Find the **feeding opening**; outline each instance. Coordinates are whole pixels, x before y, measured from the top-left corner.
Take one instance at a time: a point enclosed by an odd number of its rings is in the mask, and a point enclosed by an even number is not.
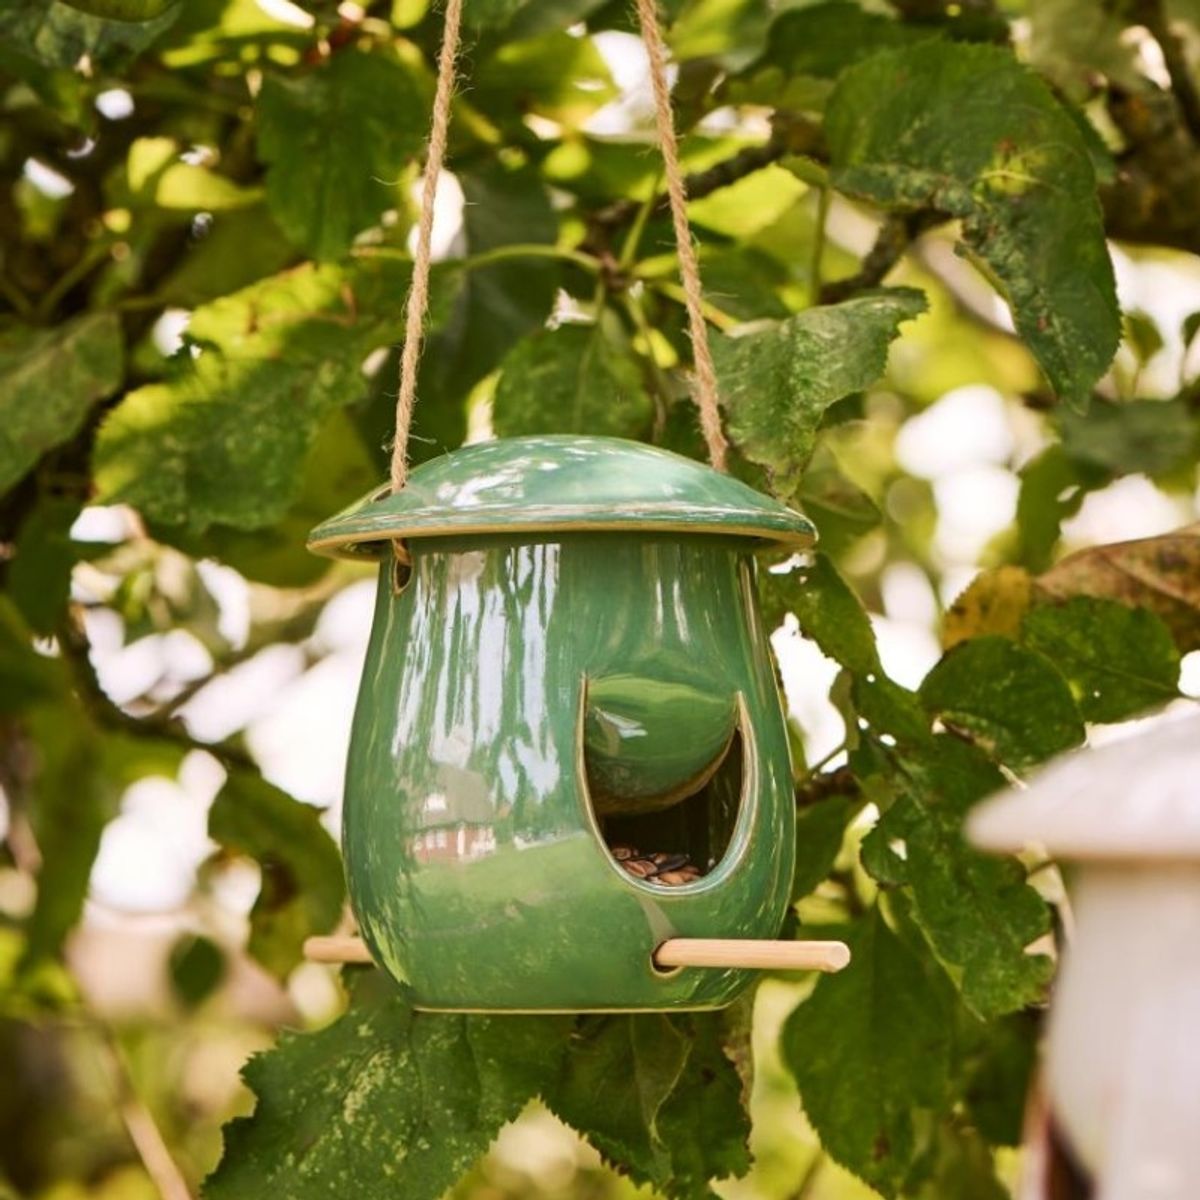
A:
[[[716,697],[684,684],[625,675],[588,682],[583,725],[583,750],[588,799],[596,827],[611,857],[628,875],[654,887],[673,888],[697,882],[715,868],[727,852],[736,826],[744,793],[744,749],[738,696]]]

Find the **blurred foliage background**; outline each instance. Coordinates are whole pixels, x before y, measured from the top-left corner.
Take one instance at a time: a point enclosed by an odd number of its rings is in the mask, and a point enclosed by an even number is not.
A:
[[[335,833],[348,725],[374,581],[367,568],[315,558],[303,548],[317,522],[385,477],[414,205],[441,26],[426,0],[0,0],[0,1194],[41,1200],[194,1196],[222,1155],[222,1125],[255,1109],[238,1074],[281,1028],[312,1030],[252,1062],[256,1116],[234,1127],[210,1195],[466,1200],[708,1196],[729,1200],[1004,1197],[1061,924],[1061,881],[1052,863],[990,862],[969,851],[957,831],[969,804],[1056,753],[1200,693],[1200,7],[1190,0],[667,0],[674,93],[735,471],[818,522],[822,555],[760,574],[794,726],[800,827],[792,932],[836,929],[855,945],[844,976],[775,979],[723,1016],[537,1020],[497,1029],[485,1020],[414,1016],[403,997],[301,961],[302,941],[343,924],[344,895]],[[466,0],[464,74],[439,191],[430,340],[423,359],[414,443],[417,461],[486,435],[573,431],[640,438],[703,457],[687,379],[689,352],[643,55],[627,5],[617,0]],[[501,1100],[473,1101],[461,1049],[513,1041],[490,1083]],[[389,1067],[369,1095],[369,1125],[345,1107],[366,1081],[354,1040],[379,1049]]]

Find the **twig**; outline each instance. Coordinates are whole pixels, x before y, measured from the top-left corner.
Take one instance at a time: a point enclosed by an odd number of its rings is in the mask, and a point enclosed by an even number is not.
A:
[[[817,305],[820,301],[822,285],[821,281],[822,265],[826,243],[826,229],[831,199],[831,190],[829,186],[824,186],[819,189],[816,211],[816,224],[810,258],[809,305]]]
[[[931,210],[921,210],[914,213],[888,216],[881,227],[875,243],[864,259],[859,271],[853,276],[825,284],[818,293],[822,304],[837,303],[880,284],[911,244],[925,232],[946,220],[944,215]]]
[[[96,1021],[96,1027],[100,1033],[102,1052],[118,1101],[118,1110],[129,1137],[147,1173],[163,1200],[192,1200],[192,1193],[179,1167],[176,1163],[152,1115],[138,1094],[112,1029],[103,1021]]]
[[[172,741],[189,749],[207,752],[228,768],[239,768],[258,772],[258,765],[248,753],[228,743],[209,743],[193,737],[181,721],[168,713],[154,713],[139,718],[127,712],[111,699],[101,684],[90,655],[89,644],[77,618],[71,614],[58,630],[58,640],[63,659],[70,672],[81,702],[96,722],[141,738],[157,738]]]
[[[825,1161],[825,1155],[823,1151],[818,1151],[796,1188],[787,1200],[808,1200],[813,1194],[822,1167]]]
[[[856,796],[860,794],[858,781],[850,767],[844,766],[832,771],[811,775],[795,788],[795,801],[797,807],[807,807],[833,796]]]
[[[689,174],[685,179],[685,190],[690,201],[698,200],[792,154],[820,157],[824,152],[820,128],[803,120],[790,120],[786,129],[774,131],[766,143],[747,147],[703,170]],[[627,199],[613,203],[591,215],[592,225],[610,228],[634,220],[645,202]],[[653,205],[653,212],[666,212],[668,205],[668,197],[663,193],[658,196]]]
[[[1200,95],[1193,80],[1181,39],[1172,31],[1163,0],[1144,0],[1137,5],[1136,16],[1159,45],[1171,86],[1184,121],[1194,141],[1200,144]]]

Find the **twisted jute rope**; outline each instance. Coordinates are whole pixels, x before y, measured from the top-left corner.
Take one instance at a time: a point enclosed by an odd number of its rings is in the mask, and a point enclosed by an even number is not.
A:
[[[637,0],[637,11],[643,40],[648,56],[655,109],[656,124],[679,260],[693,352],[695,384],[694,395],[711,465],[718,470],[726,470],[727,442],[721,425],[717,382],[703,309],[699,264],[687,214],[686,184],[680,162],[667,76],[666,53],[659,17],[657,0]]]
[[[726,470],[727,443],[721,426],[716,375],[703,310],[699,263],[687,215],[686,187],[680,162],[667,76],[667,59],[656,0],[637,0],[637,11],[650,68],[657,131],[679,259],[695,367],[695,398],[710,461],[715,469]],[[447,0],[428,150],[426,160],[412,277],[407,301],[391,466],[391,486],[394,493],[404,487],[408,470],[407,449],[416,394],[418,372],[428,300],[431,259],[431,240],[437,184],[444,162],[451,107],[456,80],[463,0]]]
[[[391,462],[391,486],[394,493],[403,488],[408,474],[408,444],[416,395],[418,371],[428,300],[431,259],[431,243],[437,187],[445,157],[451,107],[457,76],[457,59],[460,41],[463,0],[447,0],[443,36],[439,58],[431,127],[427,152],[412,275],[406,308],[404,338],[401,355],[399,388],[395,416],[395,432]]]

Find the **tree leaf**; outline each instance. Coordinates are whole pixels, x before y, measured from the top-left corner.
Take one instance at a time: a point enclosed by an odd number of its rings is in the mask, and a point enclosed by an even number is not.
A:
[[[42,860],[38,875],[38,898],[26,926],[25,962],[31,963],[56,956],[82,911],[91,870],[105,825],[114,814],[120,796],[101,772],[101,745],[99,735],[67,693],[56,703],[38,707],[27,713],[25,723],[40,764],[31,786],[32,826]]]
[[[810,110],[822,107],[832,88],[832,81],[848,67],[880,51],[938,35],[934,29],[906,23],[863,9],[856,3],[835,0],[780,12],[771,24],[764,53],[727,83],[731,100],[742,103],[755,102],[779,108]]]
[[[46,451],[71,439],[80,430],[93,404],[119,387],[123,372],[123,345],[119,321],[113,313],[95,312],[67,321],[50,330],[11,325],[0,331],[0,496],[14,485]]]
[[[136,22],[105,19],[105,15],[86,10],[83,3],[70,4],[59,0],[31,3],[26,0],[0,0],[0,42],[48,68],[75,69],[82,60],[107,69],[120,68],[153,44],[175,21],[185,6],[179,3],[164,7],[158,14]],[[118,5],[122,0],[106,0]],[[141,0],[152,4],[156,0]]]
[[[1111,478],[1107,471],[1069,458],[1061,444],[1053,444],[1021,468],[1017,510],[1018,555],[1021,563],[1032,571],[1040,571],[1048,567],[1061,534],[1062,522],[1078,512],[1088,492],[1102,486]]]
[[[496,368],[517,341],[546,324],[560,280],[560,266],[551,260],[535,258],[502,262],[453,272],[454,292],[449,291],[436,328],[427,341],[422,360],[412,438],[413,460],[458,445],[466,434],[466,397],[475,384]],[[463,172],[459,177],[464,196],[463,237],[465,255],[476,256],[513,243],[553,245],[557,235],[557,222],[545,189],[536,171],[528,167],[515,170],[493,165]],[[389,428],[395,398],[388,403]]]
[[[495,120],[523,121],[527,113],[533,112],[568,128],[580,127],[592,113],[616,97],[617,91],[606,63],[595,42],[590,37],[577,37],[563,29],[520,40],[505,40],[473,74],[472,103]]]
[[[948,608],[943,621],[942,636],[942,649],[949,650],[968,639],[984,635],[995,635],[1019,640],[1022,621],[1032,602],[1033,582],[1027,571],[1017,566],[1003,566],[979,574]]]
[[[758,574],[759,595],[765,622],[772,629],[778,627],[787,611],[795,614],[804,635],[817,643],[823,653],[857,674],[865,676],[880,669],[873,631],[865,609],[827,556],[819,553],[813,556],[811,563],[783,569],[761,569]]]
[[[1033,608],[1024,618],[1023,630],[1025,643],[1050,658],[1072,684],[1084,719],[1096,722],[1120,721],[1177,697],[1180,657],[1168,628],[1158,616],[1148,610],[1131,608],[1110,599],[1081,596]]]
[[[679,1200],[710,1197],[711,1178],[744,1174],[749,1166],[748,1119],[740,1101],[741,1083],[732,1063],[724,1055],[720,1046],[721,1018],[715,1014],[648,1015],[584,1017],[572,1038],[560,1084],[544,1098],[553,1111],[588,1138],[615,1167]]]
[[[923,294],[913,289],[888,289],[869,293],[838,305],[808,309],[785,321],[749,324],[739,336],[718,335],[712,348],[731,437],[745,456],[769,471],[773,490],[784,499],[793,498],[801,486],[803,469],[812,453],[822,414],[832,403],[875,382],[885,369],[888,347],[900,323],[918,316],[926,308]]]
[[[996,1168],[991,1149],[974,1129],[948,1124],[941,1129],[937,1138],[932,1174],[913,1195],[913,1200],[1010,1200],[1010,1191],[996,1178]]]
[[[830,1156],[889,1198],[902,1190],[922,1147],[920,1126],[947,1107],[952,1047],[952,997],[944,981],[888,928],[878,907],[842,934],[852,951],[851,965],[840,973],[822,977],[810,997],[787,1020],[780,1045],[785,1060],[798,1083],[805,1112]]]
[[[369,352],[395,337],[410,270],[405,262],[375,257],[343,266],[310,264],[273,277],[196,310],[188,332],[200,351],[195,358],[186,355],[173,376],[130,392],[101,425],[94,452],[95,488],[101,501],[131,503],[154,521],[200,531],[215,523],[250,530],[279,522],[301,491],[304,465],[330,412],[362,396],[367,386],[360,366]]]
[[[642,374],[617,323],[603,319],[596,325],[566,325],[537,333],[521,342],[504,361],[494,399],[493,422],[499,436],[541,433],[585,433],[635,438],[647,434],[653,415],[653,404],[644,387]]]
[[[555,1082],[570,1022],[563,1018],[491,1017],[416,1012],[396,989],[372,971],[354,985],[352,1008],[336,1022],[315,1034],[283,1034],[277,1048],[251,1060],[242,1074],[259,1100],[254,1114],[227,1126],[224,1158],[205,1186],[206,1200],[234,1200],[276,1194],[289,1200],[320,1200],[352,1194],[367,1200],[437,1200],[483,1152],[503,1124],[517,1116],[529,1099]]]
[[[1069,556],[1038,577],[1037,586],[1040,595],[1061,599],[1076,595],[1107,597],[1133,607],[1143,607],[1157,614],[1170,630],[1181,653],[1200,649],[1200,524],[1194,524],[1161,536],[1092,547]]]
[[[1200,423],[1186,399],[1146,400],[1123,403],[1095,399],[1084,414],[1065,411],[1059,414],[1063,453],[1085,469],[1094,468],[1109,475],[1140,473],[1160,475],[1195,459],[1200,446]]]
[[[341,919],[344,891],[342,865],[337,845],[321,825],[317,809],[298,802],[251,771],[240,769],[232,771],[209,811],[209,835],[227,849],[250,856],[259,863],[262,874],[261,888],[250,915],[249,953],[275,975],[285,977],[302,958],[302,945],[307,936],[329,932]]]
[[[80,502],[74,498],[51,496],[43,496],[20,528],[7,578],[7,591],[33,631],[42,636],[50,636],[60,623],[69,597],[72,571],[81,554],[70,538],[70,530],[80,511]]]
[[[930,671],[920,686],[920,697],[932,715],[965,730],[1002,761],[1019,771],[1083,742],[1084,728],[1070,688],[1049,659],[1019,646],[1004,637],[991,635],[964,641],[948,652]]]
[[[268,73],[259,98],[258,151],[267,168],[267,200],[280,228],[299,246],[319,259],[336,259],[348,249],[357,234],[377,221],[386,208],[397,205],[400,177],[407,160],[420,150],[427,125],[428,97],[424,81],[406,64],[389,52],[370,53],[345,48],[305,75],[290,77]]]
[[[976,748],[946,735],[937,737],[923,753],[905,752],[899,782],[902,796],[863,843],[863,863],[882,884],[911,887],[913,916],[969,1008],[983,1020],[1014,1011],[1041,1000],[1054,966],[1048,957],[1026,953],[1029,945],[1050,931],[1050,913],[1044,901],[1026,882],[1024,868],[1014,859],[983,855],[966,844],[962,835],[962,818],[974,804],[1007,785],[1005,777]]]
[[[902,211],[930,208],[960,219],[964,243],[987,264],[1012,307],[1015,323],[1055,390],[1070,402],[1081,405],[1110,362],[1121,334],[1112,267],[1106,247],[1092,163],[1080,131],[1043,82],[1001,48],[932,42],[877,55],[842,74],[827,107],[826,128],[838,188]]]
[[[69,6],[79,11],[110,20],[134,22],[145,22],[160,16],[182,0],[62,0]]]
[[[792,889],[793,903],[810,894],[830,874],[841,848],[846,827],[850,819],[863,803],[860,799],[844,796],[831,796],[797,812],[796,836],[797,850]]]

